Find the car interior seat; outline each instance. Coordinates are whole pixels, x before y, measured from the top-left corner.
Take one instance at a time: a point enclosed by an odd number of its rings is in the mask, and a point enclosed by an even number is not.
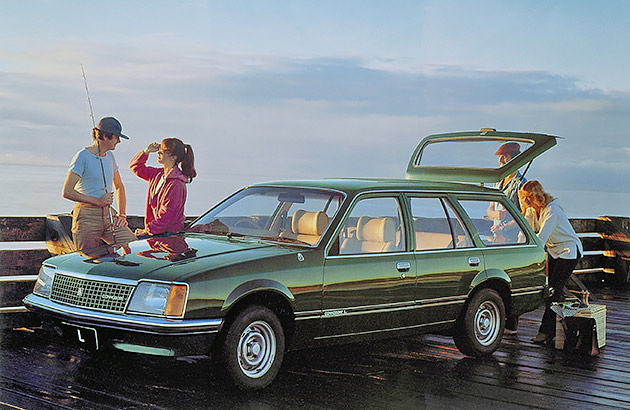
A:
[[[321,211],[317,212],[308,212],[298,208],[295,212],[292,218],[291,225],[291,229],[297,240],[299,240],[313,245],[318,242],[328,225],[329,221],[327,214]]]

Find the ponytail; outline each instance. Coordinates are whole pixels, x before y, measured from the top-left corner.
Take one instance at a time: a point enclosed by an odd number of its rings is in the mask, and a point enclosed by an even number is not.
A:
[[[194,165],[194,154],[191,145],[185,143],[185,152],[182,162],[181,160],[181,165],[182,173],[188,177],[190,182],[195,178],[197,174]]]
[[[191,145],[185,144],[180,140],[176,138],[171,137],[163,140],[162,142],[176,158],[176,163],[181,164],[181,169],[183,174],[188,177],[190,183],[197,174],[194,165],[194,154]]]

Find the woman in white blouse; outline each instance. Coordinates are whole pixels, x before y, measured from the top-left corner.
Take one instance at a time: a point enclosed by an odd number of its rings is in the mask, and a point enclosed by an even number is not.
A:
[[[538,344],[543,344],[549,342],[554,338],[556,321],[555,314],[550,308],[552,302],[562,300],[563,290],[567,282],[583,253],[582,244],[570,223],[563,210],[552,196],[545,192],[542,186],[538,181],[533,180],[525,183],[519,192],[519,199],[523,213],[541,241],[545,244],[545,248],[548,254],[548,284],[553,290],[553,296],[546,302],[546,307],[538,333],[532,341]]]

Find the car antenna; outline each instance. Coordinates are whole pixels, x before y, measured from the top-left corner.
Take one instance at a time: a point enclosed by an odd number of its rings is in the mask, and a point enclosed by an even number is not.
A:
[[[90,115],[93,126],[93,131],[96,127],[95,120],[93,110],[86,77],[84,69],[83,64],[80,64],[86,92],[87,96],[87,99],[90,111]],[[101,155],[100,144],[97,140],[98,156],[102,173],[103,182],[105,187],[105,192],[108,192],[107,186],[107,182],[106,177],[104,172],[104,168]],[[112,214],[111,210],[111,206],[107,205],[111,232],[112,233],[113,243],[116,243],[115,231],[114,227]]]

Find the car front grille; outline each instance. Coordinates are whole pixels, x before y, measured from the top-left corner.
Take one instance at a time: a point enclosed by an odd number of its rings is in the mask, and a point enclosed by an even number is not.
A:
[[[130,285],[83,279],[61,274],[57,274],[54,279],[51,296],[51,300],[79,307],[90,309],[112,312],[123,312],[134,287]]]

